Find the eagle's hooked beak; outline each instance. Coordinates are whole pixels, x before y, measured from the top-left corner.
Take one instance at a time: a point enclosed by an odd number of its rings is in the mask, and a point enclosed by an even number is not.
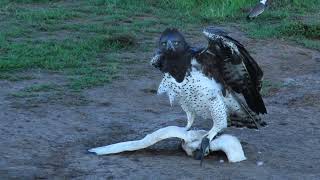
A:
[[[175,49],[173,44],[169,39],[167,42],[167,47],[165,48],[169,51],[175,51]]]

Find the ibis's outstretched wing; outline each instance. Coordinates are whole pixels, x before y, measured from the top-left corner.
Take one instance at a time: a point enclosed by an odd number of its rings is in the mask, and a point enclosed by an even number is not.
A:
[[[227,33],[219,29],[208,27],[203,32],[208,39],[209,40],[208,51],[216,55],[220,60],[219,64],[220,66],[222,75],[225,82],[232,90],[243,95],[245,99],[247,104],[250,108],[252,110],[258,114],[261,113],[267,113],[263,100],[259,92],[261,88],[263,73],[258,65],[241,43],[228,36]]]

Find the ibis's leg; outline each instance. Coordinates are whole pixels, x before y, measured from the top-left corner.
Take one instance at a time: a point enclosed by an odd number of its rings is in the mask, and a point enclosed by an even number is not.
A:
[[[191,112],[186,111],[188,112],[186,112],[187,116],[187,124],[186,128],[188,131],[191,127],[193,123],[195,118],[195,114]]]

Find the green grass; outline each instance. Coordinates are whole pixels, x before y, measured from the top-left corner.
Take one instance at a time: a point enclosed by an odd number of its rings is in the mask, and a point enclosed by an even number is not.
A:
[[[35,77],[28,75],[24,75],[12,73],[0,73],[0,80],[3,80],[14,81],[12,82],[17,81],[30,80],[35,79]]]
[[[309,1],[292,0],[272,1],[271,5],[263,14],[253,21],[250,22],[244,19],[249,10],[258,1],[254,0],[218,0],[214,1],[206,0],[199,1],[195,0],[178,1],[174,1],[171,3],[166,3],[170,1],[164,0],[162,5],[164,4],[171,8],[179,9],[180,12],[183,12],[183,16],[188,18],[190,22],[209,24],[215,23],[222,24],[233,22],[239,24],[241,28],[254,38],[279,38],[296,41],[297,42],[311,48],[320,49],[320,16],[319,12],[320,6],[320,0],[307,0]]]
[[[0,14],[2,18],[0,25],[0,79],[23,80],[23,77],[14,77],[15,73],[34,68],[57,72],[65,74],[68,80],[67,87],[74,90],[79,90],[92,87],[110,82],[117,77],[122,61],[114,55],[129,52],[153,51],[154,45],[154,37],[167,27],[176,27],[185,31],[214,24],[221,24],[236,23],[253,38],[280,38],[295,41],[311,48],[320,49],[320,25],[319,16],[320,0],[311,0],[307,1],[291,0],[273,1],[269,9],[258,18],[250,22],[246,21],[245,17],[248,11],[257,1],[251,0],[178,0],[171,1],[167,0],[134,0],[81,0],[71,3],[63,1],[39,0],[2,0],[0,4]],[[141,57],[133,57],[132,61],[137,61]]]
[[[32,93],[23,91],[19,91],[14,93],[9,94],[9,97],[16,98],[29,98],[36,97],[39,95],[36,93]]]
[[[71,87],[76,88],[74,89],[89,87],[110,81],[113,77],[118,67],[118,62],[114,61],[110,56],[105,56],[105,63],[98,62],[95,58],[98,54],[96,53],[105,50],[115,50],[124,48],[134,45],[131,43],[125,42],[111,41],[109,37],[99,36],[101,37],[94,37],[89,39],[76,41],[72,40],[65,40],[61,42],[27,42],[11,44],[6,47],[7,55],[2,55],[2,61],[0,61],[0,71],[3,72],[37,68],[62,72],[65,71],[70,76],[71,82]],[[82,83],[78,82],[80,81],[85,81]],[[123,35],[122,37],[127,37]]]
[[[92,87],[99,85],[101,85],[107,82],[111,82],[111,80],[117,77],[117,73],[119,64],[117,61],[114,61],[110,60],[109,62],[105,63],[101,63],[100,62],[99,67],[94,67],[90,66],[78,68],[74,70],[72,70],[72,74],[77,76],[75,76],[71,77],[71,82],[69,85],[70,88],[74,90],[79,90]]]
[[[29,86],[21,90],[10,94],[10,97],[19,98],[31,97],[35,97],[39,96],[39,93],[42,93],[54,91],[60,91],[61,89],[61,87],[55,84],[37,84],[35,85]]]
[[[68,11],[67,9],[61,8],[46,8],[28,9],[24,9],[20,8],[15,11],[15,15],[17,19],[29,22],[45,22],[49,23],[51,22],[50,21],[56,22],[54,21],[69,19],[75,17],[79,17],[81,13],[77,13],[72,11]]]
[[[34,85],[26,88],[21,91],[28,92],[47,92],[53,90],[58,90],[58,86],[54,84],[36,84],[38,85]]]
[[[270,8],[263,14],[257,19],[251,22],[246,22],[240,25],[250,35],[255,38],[278,38],[295,41],[296,42],[306,46],[307,47],[316,49],[320,50],[320,16],[319,12],[320,4],[320,0],[301,1],[295,0],[290,1],[288,0],[284,0],[282,1],[273,1]]]
[[[278,91],[283,87],[286,86],[280,82],[276,82],[268,80],[263,80],[261,92],[260,92],[262,96],[269,96]]]

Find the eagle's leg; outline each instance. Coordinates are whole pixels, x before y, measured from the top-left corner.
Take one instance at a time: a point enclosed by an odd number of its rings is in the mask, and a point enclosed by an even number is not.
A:
[[[187,123],[186,128],[188,131],[191,127],[194,121],[195,117],[195,113],[189,112],[191,111],[186,111],[187,117]]]
[[[202,161],[205,155],[209,153],[209,146],[211,141],[215,138],[217,134],[223,130],[225,128],[227,128],[227,112],[226,107],[221,98],[220,97],[216,97],[212,102],[212,105],[210,109],[212,120],[213,118],[213,126],[209,132],[204,136],[200,145],[199,152],[200,153],[196,153],[198,157],[196,157],[196,159],[200,159],[202,165]]]

